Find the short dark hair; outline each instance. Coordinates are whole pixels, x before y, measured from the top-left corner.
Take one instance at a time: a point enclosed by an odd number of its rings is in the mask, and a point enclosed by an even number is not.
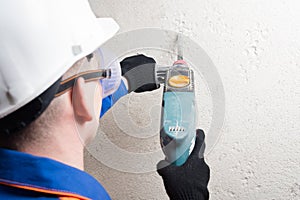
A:
[[[29,144],[40,144],[49,139],[51,135],[50,131],[52,126],[55,126],[55,120],[57,120],[63,111],[64,107],[61,105],[62,101],[60,98],[55,98],[46,109],[36,120],[32,122],[27,126],[19,131],[14,132],[10,133],[0,133],[0,147],[19,151],[26,147]]]

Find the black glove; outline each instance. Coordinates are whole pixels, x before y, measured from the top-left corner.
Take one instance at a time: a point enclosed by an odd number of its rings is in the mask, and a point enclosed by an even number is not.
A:
[[[209,192],[207,187],[209,180],[210,174],[210,170],[208,166],[205,162],[203,156],[205,146],[204,141],[205,136],[202,130],[198,129],[196,139],[195,146],[193,151],[186,162],[181,166],[170,165],[167,161],[163,160],[157,164],[157,171],[161,177],[162,176],[166,191],[171,200],[209,200]]]
[[[159,86],[155,81],[155,67],[156,63],[154,59],[141,54],[139,55],[133,56],[125,58],[125,59],[120,62],[121,65],[122,75],[123,76],[127,79],[128,83],[128,92],[133,92],[131,91],[140,92],[151,91],[156,89],[160,87]]]

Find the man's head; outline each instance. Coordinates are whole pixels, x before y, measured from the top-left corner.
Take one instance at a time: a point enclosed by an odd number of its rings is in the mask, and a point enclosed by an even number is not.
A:
[[[0,133],[0,146],[11,149],[21,150],[31,145],[39,146],[40,145],[44,145],[50,142],[55,137],[54,133],[58,131],[62,134],[70,128],[77,129],[78,136],[83,144],[88,143],[95,133],[98,123],[98,119],[101,107],[102,92],[101,85],[98,79],[86,82],[84,79],[79,77],[76,80],[75,84],[64,93],[54,98],[46,109],[37,119],[21,130],[11,133]],[[99,58],[90,53],[90,55],[81,59],[72,66],[63,76],[61,80],[62,82],[82,73],[93,71],[99,67]]]
[[[54,140],[50,132],[61,131],[63,135],[64,130],[71,129],[76,129],[77,133],[81,133],[82,142],[87,142],[91,136],[86,133],[95,132],[101,105],[101,88],[98,80],[86,82],[83,78],[77,77],[67,92],[54,98],[63,81],[77,74],[81,71],[89,71],[88,67],[100,67],[93,64],[93,59],[89,55],[104,42],[116,33],[118,27],[112,19],[97,19],[91,10],[86,0],[74,0],[58,1],[38,0],[34,2],[27,0],[22,1],[6,0],[0,2],[0,41],[1,45],[0,54],[0,122],[1,146],[17,149],[25,146],[30,141],[42,145],[44,141]],[[45,134],[41,137],[38,136],[39,132]]]

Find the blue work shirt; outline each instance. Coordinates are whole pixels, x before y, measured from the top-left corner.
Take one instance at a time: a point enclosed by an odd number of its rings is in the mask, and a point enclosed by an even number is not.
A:
[[[124,83],[123,80],[122,80],[120,85],[116,92],[115,91],[112,95],[108,96],[102,100],[102,105],[101,109],[100,118],[117,102],[121,97],[127,94],[128,94],[128,92]]]
[[[71,200],[86,200],[90,199],[95,200],[111,200],[108,194],[98,181],[85,172],[51,159],[42,157],[33,156],[33,155],[16,151],[0,148],[0,199],[11,200],[16,200],[20,199],[25,200],[37,199],[42,200],[46,199],[48,200],[52,199]]]

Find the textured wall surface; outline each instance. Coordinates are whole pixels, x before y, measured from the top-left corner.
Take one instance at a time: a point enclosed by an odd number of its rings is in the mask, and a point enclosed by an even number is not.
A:
[[[262,199],[266,200],[281,199],[288,199],[293,200],[300,199],[300,58],[300,3],[295,0],[267,0],[263,1],[255,0],[244,1],[232,0],[223,1],[211,0],[165,1],[151,0],[147,1],[135,0],[89,0],[97,16],[104,17],[112,17],[119,23],[121,32],[146,27],[157,27],[181,32],[196,42],[205,50],[216,66],[224,87],[226,99],[225,105],[226,116],[219,140],[212,151],[207,152],[206,159],[211,168],[211,179],[209,185],[212,200],[227,200]],[[149,131],[154,136],[144,140],[126,135],[130,129],[129,121],[133,121],[143,127],[150,121],[158,117],[155,111],[149,116],[146,105],[159,104],[159,91],[143,94],[132,94],[124,98],[102,119],[99,134],[106,134],[109,140],[126,151],[137,152],[159,149],[159,138],[155,136],[158,126],[151,126]],[[131,173],[114,169],[97,160],[87,152],[86,157],[86,170],[97,177],[109,192],[113,199],[168,199],[164,191],[162,180],[155,172],[139,173]],[[210,123],[209,108],[210,100],[201,102],[200,109],[200,127],[207,131]],[[103,152],[99,148],[96,152],[101,157]],[[122,157],[118,160],[125,164],[126,160]],[[104,157],[112,156],[106,150]],[[158,156],[154,163],[163,157]],[[120,129],[120,123],[126,125]],[[137,134],[139,130],[131,130]],[[125,119],[122,111],[127,115]]]

